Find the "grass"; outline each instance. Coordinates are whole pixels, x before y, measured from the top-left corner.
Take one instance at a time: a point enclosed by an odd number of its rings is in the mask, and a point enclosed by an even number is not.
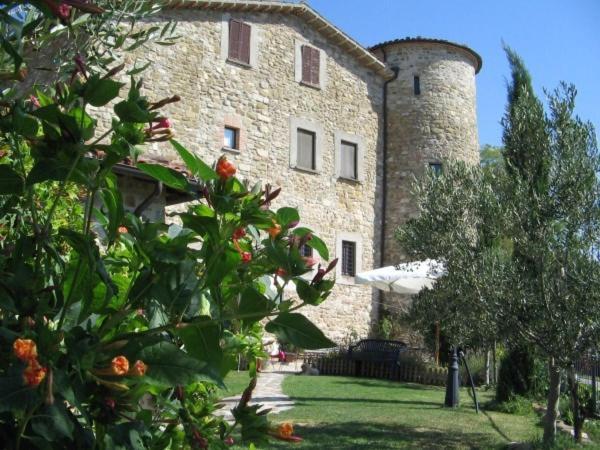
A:
[[[536,424],[540,421],[535,415],[517,416],[494,411],[485,411],[475,414],[472,401],[465,389],[461,393],[462,406],[456,410],[443,408],[444,392],[443,388],[378,380],[323,376],[315,377],[288,376],[284,382],[284,392],[294,398],[296,405],[292,410],[270,417],[273,422],[292,421],[295,425],[295,433],[303,437],[304,442],[292,446],[299,449],[367,449],[371,450],[400,449],[484,449],[504,448],[508,443],[515,441],[523,442],[538,439],[541,430]],[[290,448],[292,444],[271,441],[268,448]],[[480,392],[481,403],[491,400],[492,392]]]
[[[250,381],[248,371],[230,371],[224,381],[225,385],[225,389],[218,389],[215,395],[219,398],[223,398],[236,395],[241,394],[243,390],[247,387]]]

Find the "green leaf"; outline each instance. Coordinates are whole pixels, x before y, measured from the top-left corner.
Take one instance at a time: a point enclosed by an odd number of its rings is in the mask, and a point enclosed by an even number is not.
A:
[[[249,322],[255,322],[267,316],[274,306],[270,300],[255,289],[253,288],[247,288],[242,293],[239,308],[239,312],[242,320]]]
[[[206,372],[210,371],[216,377],[213,377],[219,381],[219,385],[223,386],[221,378],[232,368],[228,363],[220,344],[221,332],[219,325],[213,324],[201,323],[184,327],[177,330],[177,335],[181,337],[185,346],[187,353],[200,361],[207,363],[207,367]]]
[[[137,358],[143,361],[148,367],[145,377],[156,382],[170,386],[185,385],[198,381],[207,381],[219,383],[219,380],[216,380],[207,374],[207,364],[196,359],[186,353],[170,342],[161,342],[145,348],[138,353]]]
[[[110,79],[100,79],[98,75],[93,75],[86,83],[84,87],[83,97],[86,102],[96,107],[100,107],[105,105],[118,96],[120,90],[124,84]]]
[[[170,140],[172,145],[179,154],[185,163],[188,169],[197,177],[205,181],[213,180],[219,178],[216,172],[199,158],[191,153],[175,140]]]
[[[301,279],[295,280],[297,293],[300,299],[307,303],[311,305],[318,305],[324,300],[321,296],[321,292],[317,289],[313,287],[307,282]]]
[[[297,223],[300,219],[298,212],[295,208],[284,207],[277,210],[277,220],[279,224],[283,227],[287,227],[292,223]]]
[[[74,426],[65,407],[62,404],[58,403],[50,406],[45,406],[32,420],[31,424],[34,431],[48,441],[55,441],[60,439],[60,437],[72,438],[73,434]]]
[[[162,182],[166,185],[175,189],[183,191],[187,191],[189,186],[187,179],[180,173],[174,170],[158,164],[138,163],[137,166],[140,170],[158,180]]]
[[[282,340],[291,343],[297,347],[305,349],[318,349],[334,347],[336,344],[327,338],[315,325],[302,315],[297,313],[281,313],[278,317],[271,321],[265,326],[265,330],[276,335]]]
[[[322,258],[329,261],[329,252],[327,247],[325,243],[317,236],[313,234],[312,230],[302,227],[294,229],[293,234],[300,237],[303,237],[311,232],[311,239],[305,244],[317,251]]]
[[[114,110],[117,115],[121,121],[125,122],[144,123],[150,122],[151,116],[149,112],[142,108],[134,101],[125,100],[115,105]]]
[[[10,166],[6,164],[2,164],[0,167],[0,195],[15,194],[20,194],[23,190],[24,185],[24,181],[17,172],[13,170]]]
[[[16,411],[23,411],[37,401],[36,390],[24,385],[22,377],[18,375],[14,376],[0,378],[0,412],[5,412],[10,411],[14,413]]]

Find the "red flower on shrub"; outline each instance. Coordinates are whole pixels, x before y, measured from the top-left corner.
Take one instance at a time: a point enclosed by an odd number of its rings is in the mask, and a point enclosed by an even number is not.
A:
[[[234,240],[237,240],[243,238],[246,234],[246,233],[245,229],[240,227],[235,230],[232,237],[233,237]]]
[[[139,360],[137,360],[129,371],[129,375],[139,377],[144,376],[147,370],[147,366],[143,361]]]
[[[226,180],[231,177],[235,175],[236,169],[234,165],[230,162],[229,162],[225,156],[219,157],[216,167],[216,171],[218,175],[221,180]]]
[[[161,118],[156,121],[156,122],[151,128],[152,130],[159,129],[167,129],[171,128],[172,124],[168,118]]]
[[[287,275],[287,271],[284,269],[280,267],[275,271],[275,273],[276,275],[282,277],[282,278],[286,276]]]
[[[252,259],[252,254],[249,252],[242,252],[241,254],[241,258],[243,263],[249,263]]]
[[[25,362],[36,360],[38,355],[37,350],[36,344],[33,340],[29,339],[19,339],[14,340],[13,347],[13,352],[17,358]]]
[[[23,373],[23,379],[25,384],[32,387],[38,386],[43,380],[46,376],[48,369],[44,367],[42,367],[36,359],[31,359]]]
[[[111,367],[110,367],[112,375],[121,376],[126,375],[129,371],[129,362],[126,357],[121,355],[116,357],[112,359],[111,363]]]
[[[37,97],[33,95],[30,95],[29,99],[33,107],[34,106],[36,108],[40,108],[41,106],[41,105]]]
[[[65,3],[60,3],[57,10],[57,13],[60,18],[64,20],[68,20],[70,17],[72,6],[69,5]]]

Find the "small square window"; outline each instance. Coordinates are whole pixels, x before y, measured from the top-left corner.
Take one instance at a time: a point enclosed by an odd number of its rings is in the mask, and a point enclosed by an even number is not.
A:
[[[306,244],[305,244],[300,247],[299,251],[302,257],[312,257],[313,255],[313,248],[309,246]]]
[[[347,276],[355,276],[356,268],[356,242],[348,241],[342,240],[342,266],[341,271],[342,275]]]
[[[420,77],[415,75],[413,81],[414,95],[420,95],[421,93],[420,81]]]
[[[442,164],[440,163],[434,162],[436,163],[429,163],[429,169],[432,170],[435,175],[436,176],[437,176],[441,175],[442,171]]]
[[[358,179],[357,162],[357,144],[345,141],[341,141],[341,162],[340,175],[341,177],[355,180]]]
[[[226,126],[224,129],[224,147],[232,149],[239,149],[239,129],[231,127]]]
[[[297,130],[297,167],[306,169],[316,170],[316,134],[317,133],[299,128]]]

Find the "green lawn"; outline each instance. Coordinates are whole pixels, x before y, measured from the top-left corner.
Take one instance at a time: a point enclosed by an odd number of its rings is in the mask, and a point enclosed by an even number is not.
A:
[[[461,393],[462,406],[455,410],[443,408],[444,392],[442,388],[369,379],[321,376],[317,377],[304,377],[291,375],[284,380],[284,392],[294,398],[296,405],[292,410],[270,417],[273,422],[292,421],[295,426],[295,433],[303,437],[304,441],[298,444],[271,441],[268,448],[335,449],[366,449],[373,450],[402,448],[427,449],[487,449],[502,448],[510,442],[531,440],[539,436],[541,429],[535,425],[540,421],[536,416],[516,416],[493,411],[484,411],[478,415],[474,412],[472,400],[464,389]],[[480,392],[482,403],[490,399],[492,393]]]
[[[216,395],[221,398],[232,396],[239,394],[247,387],[250,381],[248,371],[230,371],[224,381],[225,385],[225,389],[218,389]]]

